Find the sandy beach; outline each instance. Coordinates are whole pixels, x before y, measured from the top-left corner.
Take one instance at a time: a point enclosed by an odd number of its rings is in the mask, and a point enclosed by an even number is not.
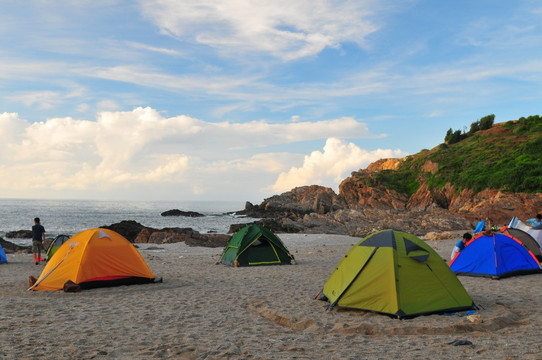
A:
[[[499,280],[470,277],[459,278],[479,308],[480,321],[473,322],[463,315],[430,315],[407,320],[399,320],[373,313],[338,309],[326,311],[327,302],[313,300],[341,258],[360,239],[343,236],[325,235],[277,234],[297,259],[297,265],[233,268],[217,264],[222,248],[189,247],[182,243],[162,245],[139,244],[139,250],[155,275],[163,278],[163,283],[92,289],[76,293],[27,291],[29,275],[38,276],[45,265],[34,265],[31,254],[8,254],[8,264],[1,264],[0,357],[7,359],[145,359],[153,358],[196,359],[444,359],[450,358],[497,359],[541,359],[542,291],[542,274],[511,277]],[[453,244],[459,239],[455,238],[427,241],[447,261]],[[448,343],[457,340],[469,340],[473,345],[452,346]]]

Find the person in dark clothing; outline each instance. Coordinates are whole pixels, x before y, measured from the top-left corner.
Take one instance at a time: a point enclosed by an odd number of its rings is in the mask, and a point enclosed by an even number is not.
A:
[[[41,258],[41,253],[45,240],[45,231],[44,227],[40,224],[40,220],[37,216],[34,220],[34,224],[32,227],[32,235],[33,233],[32,242],[32,250],[36,265],[40,264]]]

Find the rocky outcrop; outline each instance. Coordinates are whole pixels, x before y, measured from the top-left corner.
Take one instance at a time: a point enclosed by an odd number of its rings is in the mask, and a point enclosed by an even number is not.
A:
[[[442,189],[438,188],[430,189],[428,185],[424,182],[422,182],[418,189],[408,200],[406,207],[407,210],[424,211],[433,208],[449,209],[453,197],[456,190],[448,184]]]
[[[100,227],[102,228],[109,229],[114,231],[122,235],[128,240],[133,243],[143,229],[148,229],[146,230],[153,232],[158,230],[156,229],[148,228],[137,222],[132,220],[124,220],[120,222],[110,225],[104,225]]]
[[[152,243],[159,244],[183,242],[190,246],[217,247],[223,247],[227,244],[231,237],[231,236],[224,234],[202,234],[190,228],[167,228],[160,230],[156,230],[152,231],[146,228],[139,233],[134,242],[135,243]]]
[[[404,160],[405,159],[399,158],[389,158],[387,159],[381,159],[374,162],[370,164],[367,168],[367,172],[372,173],[384,170],[397,170],[401,164]]]
[[[190,246],[217,247],[224,247],[230,239],[231,235],[221,234],[202,234],[190,228],[171,228],[157,229],[146,227],[135,221],[130,220],[102,227],[115,231],[122,235],[132,243],[150,243],[159,244],[183,242]]]
[[[310,213],[324,214],[346,208],[346,202],[330,188],[316,185],[298,187],[288,192],[268,198],[259,205],[254,205],[247,201],[244,211],[237,213],[257,218],[262,217],[289,217],[298,218]]]
[[[466,189],[460,190],[448,183],[441,187],[430,187],[424,179],[439,170],[439,164],[428,160],[422,166],[422,173],[417,191],[410,196],[388,188],[378,182],[376,174],[383,170],[396,170],[404,159],[382,159],[370,165],[366,169],[354,172],[339,185],[339,195],[331,189],[315,185],[296,188],[290,191],[264,200],[260,205],[246,204],[244,214],[262,219],[257,222],[276,232],[296,232],[342,234],[354,236],[364,236],[378,230],[390,228],[406,231],[421,236],[429,232],[446,232],[473,229],[477,222],[487,218],[489,225],[501,226],[507,224],[514,215],[522,219],[527,219],[542,211],[542,194],[506,193],[496,190],[487,189],[476,194],[471,190]],[[236,232],[246,224],[239,224],[230,226],[230,232]]]
[[[348,209],[376,208],[390,210],[395,210],[404,209],[408,201],[408,196],[389,189],[379,184],[374,178],[374,172],[367,170],[362,170],[352,173],[350,177],[342,181],[339,187],[339,194],[345,201]]]
[[[533,194],[519,193],[507,193],[489,188],[475,194],[471,189],[458,189],[449,183],[441,187],[430,187],[425,180],[427,176],[436,173],[439,168],[439,164],[427,160],[421,167],[423,175],[418,178],[419,186],[416,192],[410,196],[388,189],[377,182],[374,175],[378,171],[395,168],[402,160],[398,158],[395,162],[388,159],[379,161],[368,166],[367,170],[362,170],[355,172],[341,183],[339,194],[347,203],[349,209],[371,209],[390,211],[394,210],[412,213],[437,212],[441,210],[446,210],[445,214],[449,217],[459,217],[473,223],[486,218],[491,224],[500,226],[508,223],[513,216],[517,216],[521,219],[530,218],[542,211],[542,193]]]
[[[32,253],[31,246],[20,246],[5,240],[1,237],[0,238],[0,244],[6,253]]]
[[[18,230],[16,231],[12,231],[8,232],[5,234],[6,238],[28,239],[30,239],[33,237],[33,234],[31,230]]]
[[[473,195],[472,190],[463,190],[456,195],[451,197],[451,201],[449,210],[468,219],[475,220],[488,218],[493,224],[502,225],[507,224],[514,215],[523,220],[533,218],[536,214],[542,212],[542,193],[531,194],[523,193],[507,193],[497,190],[491,189],[487,189]]]
[[[427,211],[431,209],[440,208],[448,210],[451,214],[460,216],[470,221],[478,221],[486,218],[491,224],[500,226],[507,224],[515,215],[521,219],[533,218],[537,213],[542,212],[542,193],[533,194],[521,193],[507,193],[493,189],[487,189],[475,194],[471,189],[464,189],[460,191],[448,183],[443,188],[437,189],[430,189],[426,183],[422,183],[417,192],[410,197],[407,206],[407,210]]]
[[[250,224],[257,224],[261,225],[274,232],[279,233],[299,233],[307,231],[307,230],[303,223],[299,222],[297,218],[281,217],[274,218],[263,218]],[[228,233],[232,234],[235,233],[248,224],[244,223],[240,223],[238,224],[231,224]],[[335,233],[335,229],[329,229],[327,231],[323,231],[320,233]]]
[[[191,211],[182,211],[178,209],[173,209],[161,213],[161,216],[174,216],[193,217],[203,217],[206,215],[197,212]]]
[[[428,211],[411,211],[370,208],[362,209],[345,209],[323,215],[312,213],[299,218],[276,218],[262,219],[256,222],[278,233],[309,233],[320,234],[325,233],[363,237],[373,232],[384,229],[393,229],[400,230],[414,234],[418,236],[422,236],[431,231],[436,232],[460,230],[474,228],[475,223],[442,209],[435,209]],[[230,232],[234,233],[247,224],[238,224],[230,226]]]

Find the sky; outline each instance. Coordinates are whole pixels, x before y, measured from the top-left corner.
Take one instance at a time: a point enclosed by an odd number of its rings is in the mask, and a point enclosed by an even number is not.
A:
[[[90,0],[68,1],[38,0],[0,0],[0,198],[133,200],[248,201],[254,203],[303,185],[323,185],[338,193],[339,182],[378,159],[403,157],[441,144],[448,129],[467,130],[472,122],[492,113],[498,123],[542,113],[542,2],[534,1],[333,0]]]

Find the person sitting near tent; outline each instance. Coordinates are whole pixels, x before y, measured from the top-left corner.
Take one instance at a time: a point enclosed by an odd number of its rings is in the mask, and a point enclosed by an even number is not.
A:
[[[40,224],[40,220],[37,216],[34,220],[34,224],[32,227],[32,235],[33,233],[32,242],[32,250],[36,265],[40,264],[41,258],[41,251],[43,247],[45,240],[45,231],[44,227]]]
[[[542,228],[542,214],[537,214],[535,218],[529,219],[528,218],[527,223],[531,224],[533,228],[540,229]]]
[[[465,247],[467,242],[471,240],[472,239],[472,235],[469,233],[465,233],[464,232],[463,237],[460,241],[457,242],[452,251],[451,256],[451,260],[453,260],[458,253],[462,251]]]

